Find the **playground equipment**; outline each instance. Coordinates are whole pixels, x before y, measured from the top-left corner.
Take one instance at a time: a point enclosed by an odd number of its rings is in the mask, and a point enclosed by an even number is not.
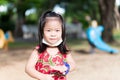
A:
[[[113,53],[118,53],[119,51],[111,47],[106,43],[102,40],[102,36],[101,35],[103,30],[104,30],[103,26],[99,26],[95,27],[90,26],[87,30],[86,34],[87,36],[88,41],[96,47],[97,49],[102,50],[106,52]]]
[[[0,31],[0,48],[6,50],[8,50],[8,46],[9,42],[14,42],[14,37],[13,39],[12,32],[11,31],[7,31],[5,34],[4,32],[1,28]]]

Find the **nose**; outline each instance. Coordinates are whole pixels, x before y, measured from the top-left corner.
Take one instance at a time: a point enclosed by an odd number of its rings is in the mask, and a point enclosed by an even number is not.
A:
[[[52,37],[56,36],[57,33],[54,31],[52,31],[51,34]]]

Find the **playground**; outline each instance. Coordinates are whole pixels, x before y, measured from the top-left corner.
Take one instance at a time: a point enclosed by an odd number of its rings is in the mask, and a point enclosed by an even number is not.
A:
[[[103,43],[102,39],[99,39],[93,40],[93,43],[99,43],[95,49],[94,53],[90,53],[90,45],[87,39],[78,38],[74,39],[68,38],[67,40],[67,44],[72,51],[73,58],[75,59],[76,65],[77,63],[76,70],[73,72],[69,73],[68,78],[68,80],[105,80],[120,80],[120,75],[119,77],[120,72],[120,68],[119,70],[120,64],[120,52],[112,54],[108,51],[106,50],[110,50],[113,48],[120,50],[120,32],[118,31],[114,31],[114,35],[116,42],[112,44],[104,43]],[[4,38],[4,42],[8,45],[3,45],[7,47],[5,48],[1,48],[0,53],[0,79],[5,80],[35,80],[29,76],[25,73],[25,65],[32,51],[37,44],[34,38],[33,40],[30,39],[14,39],[14,43],[11,39],[12,38],[10,35],[10,39],[6,40]],[[111,47],[105,47],[105,45],[109,45]],[[102,44],[104,45],[99,45]],[[103,48],[104,46],[104,50]]]
[[[69,40],[68,47],[69,45],[72,51],[73,58],[74,58],[77,65],[75,71],[70,73],[68,76],[68,80],[102,80],[120,80],[120,75],[119,77],[120,72],[120,68],[119,70],[120,64],[120,54],[110,54],[106,52],[101,51],[97,49],[96,48],[96,53],[92,54],[90,54],[88,53],[89,49],[90,46],[86,40],[78,40],[72,41],[74,40]],[[3,50],[0,50],[0,76],[1,80],[34,80],[34,79],[30,77],[26,74],[24,70],[26,62],[27,62],[28,58],[31,53],[33,49],[36,44],[37,43],[31,43],[31,47],[27,44],[29,43],[25,43],[21,42],[23,43],[15,43],[13,44],[18,44],[17,47],[12,44],[10,44],[11,48],[7,52]],[[115,48],[120,49],[120,46],[117,44],[112,44],[112,46],[117,47]]]
[[[56,47],[58,47],[60,52],[65,53],[67,48],[69,48],[74,59],[76,63],[76,67],[75,71],[71,72],[67,75],[67,80],[120,80],[120,0],[74,0],[76,1],[70,0],[0,0],[0,80],[37,80],[30,77],[25,71],[25,67],[28,60],[34,48],[37,46],[41,48],[40,52],[43,52],[47,45],[48,48],[46,50],[47,55],[43,54],[42,58],[38,60],[46,65],[42,65],[34,66],[38,68],[43,72],[47,71],[51,74],[55,74],[54,78],[60,76],[59,79],[63,80],[63,74],[69,72],[70,67],[72,70],[72,65],[67,65],[66,62],[67,61],[69,64],[74,63],[69,55],[65,60],[64,58],[65,56],[58,55],[58,51]],[[61,67],[57,67],[58,63],[61,65],[62,60],[67,68],[66,70]],[[37,60],[35,55],[38,55],[34,53],[31,59],[30,59],[33,63]],[[31,71],[32,66],[28,65],[28,70],[26,71]],[[61,78],[61,74],[59,74],[61,70],[64,71]],[[67,46],[63,44],[67,39]],[[51,10],[46,13],[43,13],[48,10]],[[51,63],[56,61],[55,65]],[[56,71],[54,72],[51,73],[51,71]],[[60,70],[56,70],[60,68]],[[50,68],[49,65],[47,65],[50,64]]]

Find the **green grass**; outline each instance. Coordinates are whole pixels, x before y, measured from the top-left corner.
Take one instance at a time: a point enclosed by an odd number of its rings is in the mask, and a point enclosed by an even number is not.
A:
[[[120,41],[120,30],[115,30],[113,31],[113,35],[115,39],[115,40]]]
[[[9,43],[9,47],[12,48],[26,48],[24,49],[33,47],[37,44],[36,43],[30,42],[12,42],[14,43]]]
[[[86,40],[78,39],[67,39],[67,45],[71,48],[73,49],[78,48],[85,48],[88,44]],[[35,47],[37,45],[37,41],[36,43],[34,42],[16,42],[16,41],[12,43],[9,43],[9,48],[13,48],[11,49],[18,48],[24,48],[22,49],[27,48]]]
[[[85,39],[67,39],[67,43],[68,47],[70,47],[72,49],[84,49],[89,48],[89,45],[87,40]]]

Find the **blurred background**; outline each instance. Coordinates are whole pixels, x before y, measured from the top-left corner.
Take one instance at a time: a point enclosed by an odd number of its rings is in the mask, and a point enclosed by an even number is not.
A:
[[[105,43],[119,50],[120,50],[120,0],[0,0],[0,53],[0,79],[3,80],[35,80],[30,78],[26,73],[25,75],[24,68],[25,64],[30,54],[34,48],[38,43],[38,22],[40,17],[42,13],[43,12],[47,10],[52,10],[62,15],[64,18],[66,24],[66,28],[67,44],[73,51],[73,56],[77,62],[77,66],[78,70],[72,73],[71,72],[72,76],[67,76],[70,78],[67,80],[98,80],[99,77],[100,79],[101,80],[120,80],[120,77],[117,75],[120,74],[118,70],[120,66],[116,63],[120,63],[120,57],[119,53],[116,55],[112,55],[112,56],[106,52],[102,51],[103,50],[96,49],[96,54],[90,54],[89,51],[90,46],[87,40],[86,31],[89,27],[91,24],[91,20],[95,20],[99,23],[98,24],[103,26],[104,27],[104,31],[102,33],[102,37],[101,37]],[[102,67],[101,66],[103,67],[103,73],[98,70]],[[110,78],[107,74],[107,73],[111,75],[111,77]],[[8,30],[11,33],[7,34]],[[6,77],[7,76],[8,76],[11,75],[10,78]],[[103,75],[98,75],[100,73]],[[84,65],[81,67],[79,66]],[[108,62],[110,61],[111,63]],[[93,62],[95,63],[90,63]],[[88,77],[87,79],[85,78]]]
[[[35,37],[36,40],[37,38],[37,31],[39,18],[41,15],[41,13],[49,9],[59,13],[64,17],[66,24],[67,27],[71,27],[74,29],[79,27],[74,26],[74,24],[80,23],[81,28],[82,30],[79,29],[79,35],[76,35],[76,37],[80,38],[80,37],[84,38],[81,34],[80,32],[83,30],[84,31],[90,25],[90,21],[93,20],[97,20],[99,23],[100,24],[104,26],[105,28],[103,35],[104,40],[110,42],[114,41],[113,30],[114,29],[119,30],[120,28],[120,1],[118,0],[105,1],[103,0],[92,0],[94,1],[84,0],[85,1],[79,0],[74,1],[72,0],[1,0],[0,3],[0,28],[5,32],[9,30],[12,31],[14,38],[21,38],[26,39]],[[67,29],[68,34],[74,33],[77,32],[73,30],[71,33],[71,31]],[[72,27],[73,26],[75,27]]]

